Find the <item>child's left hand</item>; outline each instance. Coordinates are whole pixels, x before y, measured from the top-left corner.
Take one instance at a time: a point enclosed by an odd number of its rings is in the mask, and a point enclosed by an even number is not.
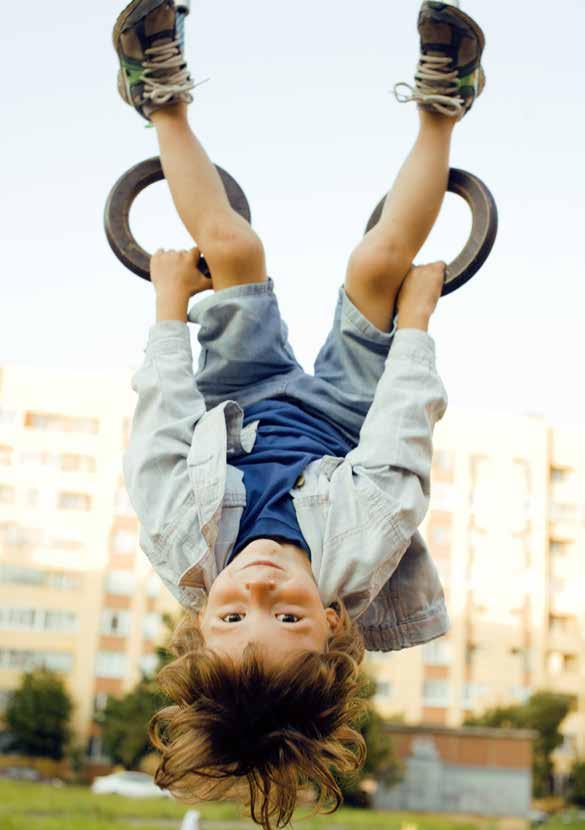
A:
[[[180,251],[159,249],[151,258],[150,269],[151,281],[157,293],[187,299],[203,291],[213,288],[212,279],[206,277],[196,268],[201,254],[200,248],[196,247],[188,251]]]

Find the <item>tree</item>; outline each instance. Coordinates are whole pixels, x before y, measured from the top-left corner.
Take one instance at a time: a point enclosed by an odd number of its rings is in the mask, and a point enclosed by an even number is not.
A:
[[[384,730],[385,721],[370,702],[367,714],[358,729],[366,741],[367,753],[365,765],[358,773],[351,776],[339,776],[338,781],[341,787],[346,805],[360,807],[369,806],[369,796],[362,786],[367,779],[373,779],[387,786],[391,786],[399,782],[402,777],[402,765],[396,757],[391,737]],[[376,686],[374,679],[368,678],[368,682],[364,689],[363,696],[366,700],[371,700],[375,694]]]
[[[498,707],[488,710],[481,716],[468,718],[464,724],[470,726],[484,726],[497,728],[530,729],[538,733],[534,746],[533,767],[534,796],[544,797],[553,793],[553,765],[552,754],[563,742],[560,726],[570,710],[573,699],[567,695],[551,692],[541,691],[532,695],[526,703],[504,707]]]
[[[44,669],[38,669],[23,676],[20,687],[15,690],[8,703],[5,715],[6,726],[14,737],[14,748],[32,757],[43,757],[59,760],[63,759],[71,734],[69,724],[73,708],[73,703],[59,675]]]
[[[568,793],[570,802],[580,807],[585,807],[585,759],[579,759],[574,762],[571,772],[569,784],[569,791]]]
[[[144,677],[131,692],[121,697],[109,697],[102,716],[102,738],[105,751],[114,763],[121,764],[128,769],[136,769],[141,760],[152,751],[147,732],[148,723],[153,715],[168,702],[154,681]]]
[[[110,697],[100,718],[102,725],[102,737],[104,749],[114,763],[123,765],[126,769],[136,769],[142,760],[153,751],[147,733],[148,724],[152,716],[160,709],[169,703],[154,679],[162,667],[173,659],[168,647],[176,623],[168,613],[163,618],[166,634],[165,643],[156,648],[158,663],[151,677],[145,675],[132,691],[121,697]]]

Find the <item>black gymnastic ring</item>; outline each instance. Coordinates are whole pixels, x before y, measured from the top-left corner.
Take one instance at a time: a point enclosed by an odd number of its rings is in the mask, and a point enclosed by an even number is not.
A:
[[[448,265],[442,296],[452,293],[471,279],[480,269],[488,258],[496,239],[498,228],[498,210],[493,196],[485,184],[477,177],[463,170],[452,168],[450,172],[447,190],[464,198],[470,207],[472,215],[472,226],[469,238],[462,252]],[[372,214],[366,229],[367,234],[379,221],[386,197],[385,195]]]
[[[159,157],[154,157],[138,164],[121,176],[112,189],[107,200],[104,215],[105,232],[111,248],[118,259],[131,271],[143,279],[150,281],[150,255],[137,243],[130,228],[129,217],[132,204],[140,193],[150,185],[165,178]],[[248,201],[242,189],[232,176],[220,167],[216,166],[223,183],[228,199],[233,209],[251,224],[251,213]],[[197,267],[207,277],[211,276],[205,260],[201,257]]]

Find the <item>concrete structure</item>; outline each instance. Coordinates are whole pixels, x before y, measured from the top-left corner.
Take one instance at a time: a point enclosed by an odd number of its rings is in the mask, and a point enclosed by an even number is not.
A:
[[[565,759],[585,746],[585,430],[554,429],[537,417],[502,416],[451,411],[437,427],[431,510],[422,528],[443,577],[453,624],[449,636],[431,645],[396,654],[371,656],[367,663],[378,679],[377,705],[383,715],[402,714],[407,722],[459,727],[468,712],[478,712],[490,705],[524,700],[533,689],[550,688],[574,693],[580,706],[565,722]],[[95,756],[100,754],[99,738],[92,723],[93,711],[104,706],[107,695],[130,689],[143,669],[151,668],[163,610],[179,611],[138,548],[138,524],[122,484],[121,461],[135,403],[128,370],[86,373],[7,366],[0,369],[0,707],[26,666],[44,663],[62,671],[77,703],[74,726]]]
[[[492,816],[527,817],[531,807],[532,791],[532,744],[535,734],[531,732],[484,729],[450,729],[443,727],[426,727],[388,726],[397,755],[404,764],[404,777],[400,784],[390,790],[380,786],[374,797],[374,808],[381,809],[441,813],[461,813]]]
[[[562,727],[567,738],[559,756],[585,755],[585,496],[585,429],[553,428],[537,417],[451,412],[436,428],[431,507],[422,529],[441,574],[453,626],[448,636],[428,645],[396,654],[370,656],[369,667],[378,680],[377,704],[382,715],[403,714],[405,721],[458,727],[469,713],[478,713],[490,706],[524,701],[534,690],[549,689],[575,694],[577,705]]]

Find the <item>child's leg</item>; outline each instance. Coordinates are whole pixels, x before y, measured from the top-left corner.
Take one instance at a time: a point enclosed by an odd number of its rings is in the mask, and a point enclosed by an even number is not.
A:
[[[151,118],[157,129],[162,166],[179,216],[204,255],[213,277],[214,290],[218,291],[233,285],[266,281],[267,277],[263,244],[249,224],[232,209],[218,173],[188,123],[186,104],[180,103],[153,112]]]
[[[386,199],[380,221],[357,246],[350,257],[345,284],[348,296],[364,315],[381,331],[390,331],[396,298],[402,283],[413,261],[432,229],[441,208],[448,182],[451,135],[457,119],[420,110],[420,130],[413,149],[401,168],[393,187]]]

